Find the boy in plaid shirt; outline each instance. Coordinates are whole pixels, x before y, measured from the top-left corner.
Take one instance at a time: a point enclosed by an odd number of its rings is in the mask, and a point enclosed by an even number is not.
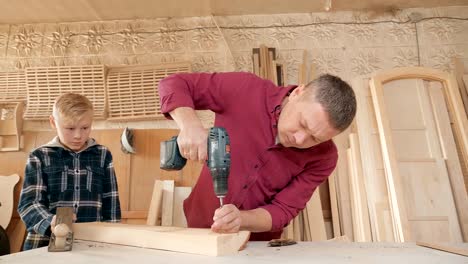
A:
[[[93,107],[91,102],[84,96],[78,94],[68,93],[60,96],[56,99],[50,121],[52,128],[56,130],[57,136],[50,142],[36,149],[31,152],[26,165],[24,182],[19,202],[18,211],[28,230],[28,234],[24,244],[24,250],[47,246],[55,223],[56,207],[73,207],[77,222],[92,222],[96,221],[119,222],[121,218],[121,214],[116,177],[114,170],[111,152],[104,146],[97,144],[95,140],[89,137],[93,118]]]

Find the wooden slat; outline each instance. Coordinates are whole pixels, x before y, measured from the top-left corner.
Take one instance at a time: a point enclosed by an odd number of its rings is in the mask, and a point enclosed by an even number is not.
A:
[[[336,181],[335,183],[336,172],[333,172],[328,179],[329,183],[330,202],[331,206],[332,223],[333,229],[333,237],[339,237],[342,235],[341,232],[341,226],[339,214],[338,209],[338,202],[336,188]]]
[[[458,89],[459,87],[461,97],[464,107],[466,114],[468,114],[468,89],[467,82],[464,78],[465,72],[465,68],[463,62],[459,59],[461,58],[453,58],[454,70],[454,74],[458,84]]]
[[[60,95],[69,92],[85,95],[93,104],[94,110],[94,117],[98,119],[105,119],[105,69],[103,65],[91,66],[86,66],[35,67],[31,68],[27,68],[25,72],[27,92],[27,107],[24,115],[24,119],[33,120],[47,120],[52,112],[54,100]]]
[[[320,197],[320,190],[318,187],[314,192],[311,198],[306,205],[308,216],[312,241],[322,241],[327,240],[325,225],[322,211],[322,207]]]
[[[354,235],[355,242],[368,242],[372,241],[367,202],[367,197],[364,185],[362,171],[362,165],[357,134],[352,133],[349,135],[350,141],[349,155],[352,157],[348,157],[349,161],[348,165],[350,169],[350,186],[351,202],[353,213],[353,221],[355,222]]]
[[[447,107],[444,98],[443,89],[440,83],[429,82],[428,87],[428,91],[435,121],[435,125],[438,133],[442,154],[446,164],[449,179],[450,179],[452,193],[456,207],[461,228],[463,232],[464,241],[468,241],[468,201],[467,192],[464,183],[462,167],[464,163],[460,163],[457,153],[457,149],[450,123],[450,119],[447,111]]]
[[[161,225],[164,226],[172,226],[173,224],[173,218],[174,196],[174,181],[172,180],[165,180],[164,179],[163,184],[162,208]]]
[[[374,109],[371,102],[368,77],[359,76],[353,80],[352,85],[355,90],[358,107],[355,120],[356,127],[359,137],[360,151],[363,173],[364,184],[366,191],[371,229],[373,240],[377,242],[384,241],[397,241],[393,230],[395,229],[393,225],[388,225],[387,217],[384,212],[390,212],[388,197],[387,185],[385,182],[385,175],[381,164],[382,156],[379,146],[373,139],[379,135],[376,129],[376,122],[374,114]]]
[[[377,77],[375,77],[370,80],[371,91],[377,123],[379,131],[379,135],[382,151],[383,160],[385,165],[385,169],[387,180],[387,186],[389,193],[389,198],[397,242],[411,241],[411,234],[405,207],[406,203],[405,195],[403,191],[400,175],[398,171],[393,142],[390,133],[390,126],[383,98],[382,80]]]
[[[201,229],[173,227],[162,227],[135,225],[131,225],[112,223],[78,223],[73,225],[74,235],[74,239],[124,245],[165,250],[188,253],[215,256],[233,254],[239,251],[248,240],[250,232],[246,231],[240,231],[239,233],[225,234],[214,233],[209,229]]]
[[[160,225],[159,218],[161,214],[162,201],[163,193],[163,182],[159,180],[155,180],[154,185],[153,192],[150,205],[148,210],[148,214],[147,225],[151,225],[152,226],[156,225]]]
[[[26,80],[24,71],[18,71],[14,72],[0,72],[0,101],[26,101],[27,94],[26,89]]]
[[[172,74],[176,73],[191,72],[191,67],[189,62],[182,63],[176,63],[155,65],[139,66],[121,66],[109,68],[106,82],[107,84],[107,95],[109,107],[109,115],[108,120],[113,121],[147,120],[164,118],[160,111],[160,103],[158,89],[159,81]]]

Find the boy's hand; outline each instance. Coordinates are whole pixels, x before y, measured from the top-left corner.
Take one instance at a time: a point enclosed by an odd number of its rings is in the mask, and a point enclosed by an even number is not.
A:
[[[211,227],[211,231],[219,233],[235,233],[239,231],[241,226],[241,221],[242,223],[240,211],[237,207],[232,204],[227,204],[216,210],[213,218],[214,222]]]
[[[56,220],[56,215],[54,215],[51,221],[51,226],[50,226],[52,234],[53,233],[55,232]],[[73,219],[72,219],[74,223],[77,219],[76,214],[73,214]]]

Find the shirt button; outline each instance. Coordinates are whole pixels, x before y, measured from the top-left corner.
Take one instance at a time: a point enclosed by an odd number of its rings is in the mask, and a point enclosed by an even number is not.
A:
[[[258,168],[258,164],[257,163],[254,167],[254,168]]]
[[[74,207],[77,208],[77,204],[74,204]]]
[[[77,170],[76,168],[75,173],[78,174],[79,172],[78,168]]]
[[[243,189],[247,189],[248,185],[247,184],[243,186]]]
[[[79,186],[76,186],[75,189],[78,190],[79,190]]]

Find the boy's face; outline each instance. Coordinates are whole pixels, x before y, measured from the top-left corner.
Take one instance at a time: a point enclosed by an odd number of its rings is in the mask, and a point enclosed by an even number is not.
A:
[[[70,149],[74,151],[79,151],[85,148],[91,130],[92,120],[93,122],[92,111],[86,113],[81,117],[79,119],[75,120],[65,118],[64,119],[62,115],[58,114],[58,118],[55,118],[51,115],[49,119],[51,125],[56,131],[61,143]]]
[[[328,140],[340,133],[331,126],[328,120],[328,115],[321,105],[320,103],[314,102],[313,98],[300,100],[300,96],[304,91],[304,86],[299,86],[291,93],[286,104],[282,108],[278,122],[278,134],[280,143],[285,147],[304,148],[308,148]]]

